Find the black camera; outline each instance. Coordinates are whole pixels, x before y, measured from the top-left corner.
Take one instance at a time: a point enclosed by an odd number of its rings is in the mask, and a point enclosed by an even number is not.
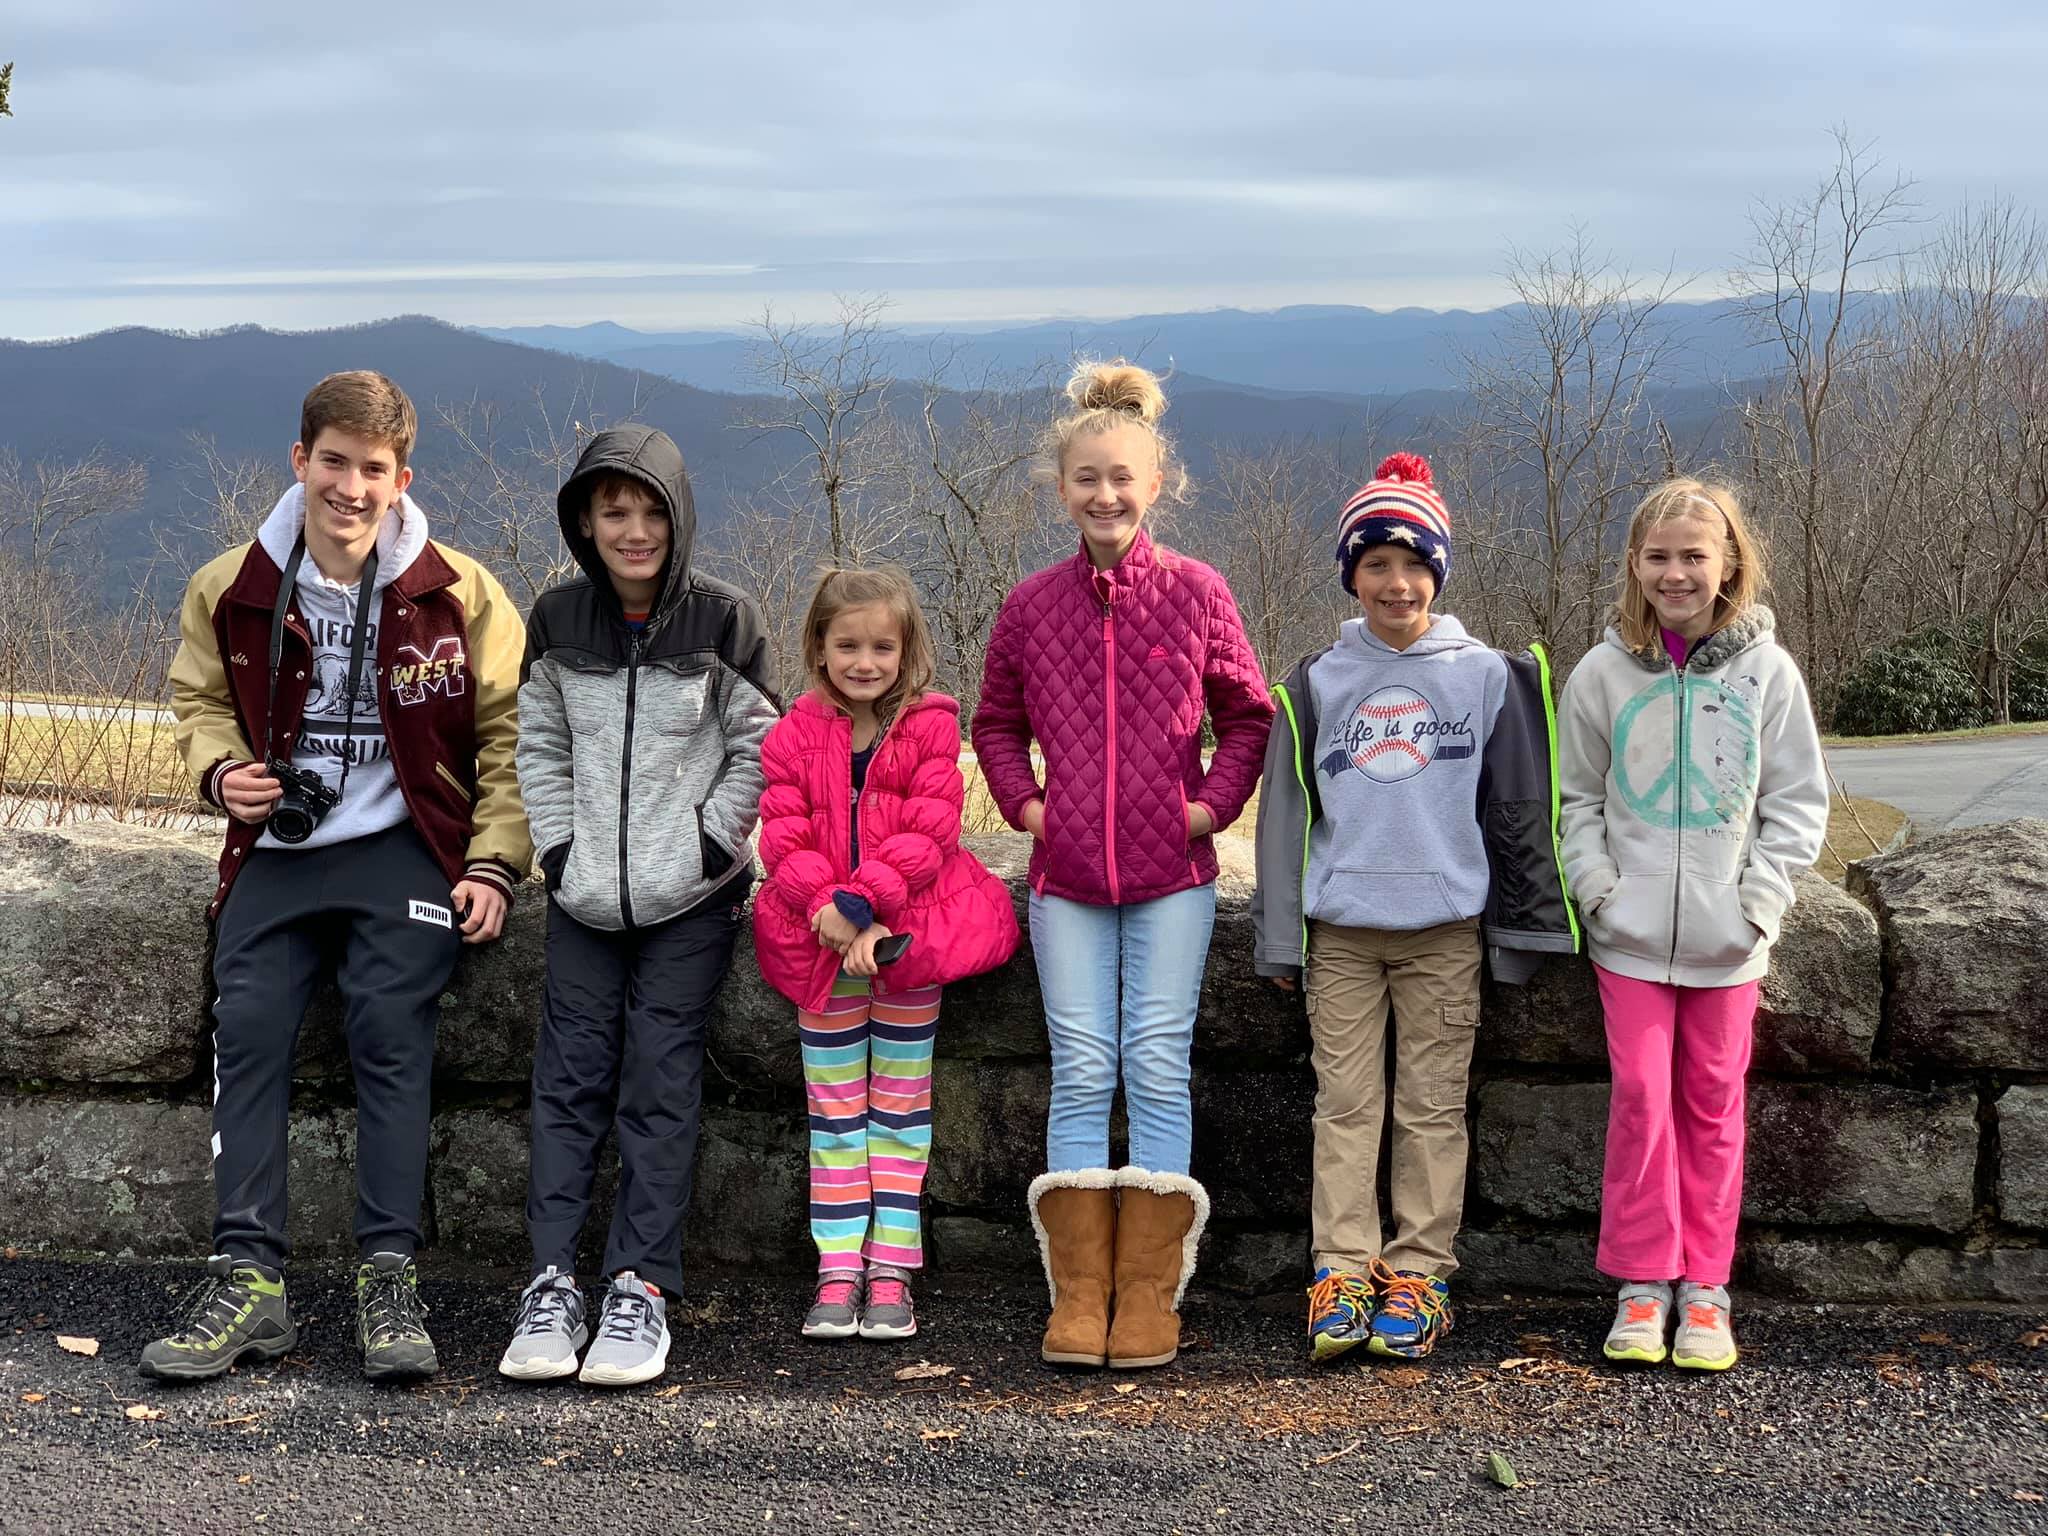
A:
[[[266,761],[266,769],[282,784],[283,792],[267,819],[267,830],[280,844],[297,845],[307,840],[325,817],[340,803],[340,792],[328,786],[316,771],[298,768],[272,755]]]

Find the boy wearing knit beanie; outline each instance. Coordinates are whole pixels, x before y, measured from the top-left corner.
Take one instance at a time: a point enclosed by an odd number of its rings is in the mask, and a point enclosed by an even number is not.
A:
[[[1451,572],[1452,520],[1422,457],[1393,454],[1343,508],[1336,551],[1339,578],[1361,607],[1330,648],[1302,663],[1274,693],[1280,708],[1269,740],[1258,825],[1257,970],[1285,989],[1305,991],[1317,1074],[1312,1211],[1315,1274],[1308,1307],[1311,1355],[1320,1362],[1366,1342],[1372,1354],[1420,1358],[1450,1329],[1449,1285],[1466,1175],[1465,1103],[1478,1014],[1482,927],[1502,979],[1526,980],[1538,952],[1576,947],[1549,821],[1547,670],[1539,655],[1507,658],[1432,609]],[[1383,1239],[1375,1182],[1382,1125],[1391,1117],[1390,1239]],[[1390,1000],[1394,1067],[1391,1100],[1386,1087]],[[1502,863],[1514,864],[1514,879],[1494,878]]]

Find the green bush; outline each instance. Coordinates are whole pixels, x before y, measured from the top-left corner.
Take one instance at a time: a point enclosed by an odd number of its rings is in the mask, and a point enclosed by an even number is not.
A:
[[[1956,659],[1946,638],[1922,632],[1867,655],[1844,679],[1836,696],[1833,729],[1843,735],[1884,735],[1955,730],[1986,724],[1989,718],[1972,677]]]

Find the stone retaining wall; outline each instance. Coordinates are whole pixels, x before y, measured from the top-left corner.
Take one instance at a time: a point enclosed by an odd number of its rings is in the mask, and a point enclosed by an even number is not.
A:
[[[1854,869],[1848,892],[1807,877],[1786,927],[1759,1021],[1739,1282],[1780,1295],[1835,1299],[2048,1299],[2048,822],[2024,822],[1938,835]],[[26,1248],[143,1256],[203,1254],[211,1217],[201,913],[213,880],[211,839],[101,825],[0,835],[0,1240]],[[1531,988],[1488,991],[1473,1090],[1473,1161],[1462,1254],[1467,1285],[1505,1292],[1601,1289],[1591,1259],[1607,1092],[1600,1017],[1588,966],[1555,961]],[[1195,1047],[1196,1171],[1215,1200],[1204,1281],[1245,1291],[1297,1285],[1304,1260],[1313,1083],[1301,1010],[1252,976],[1246,887],[1225,878]],[[1041,1161],[1049,1073],[1034,970],[1026,954],[1002,971],[950,989],[939,1040],[928,1217],[934,1263],[954,1269],[1036,1269],[1021,1197]],[[427,1223],[441,1251],[488,1263],[524,1263],[525,1093],[543,964],[543,901],[529,887],[501,943],[465,958],[443,1004]],[[807,1268],[801,1073],[791,1010],[761,982],[744,939],[711,1034],[705,1121],[688,1258],[697,1266]],[[355,1126],[333,998],[317,1006],[301,1038],[291,1156],[292,1230],[302,1256],[347,1252]],[[1002,837],[976,846],[1020,893],[1018,840]]]

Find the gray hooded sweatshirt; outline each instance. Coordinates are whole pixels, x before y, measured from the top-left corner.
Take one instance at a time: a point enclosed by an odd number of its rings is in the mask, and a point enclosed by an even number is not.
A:
[[[1507,663],[1501,655],[1469,635],[1455,617],[1439,614],[1423,636],[1401,651],[1376,638],[1363,618],[1344,622],[1338,642],[1309,669],[1318,730],[1311,763],[1322,811],[1309,833],[1305,904],[1307,918],[1348,927],[1409,931],[1476,917],[1486,908],[1490,866],[1480,819],[1482,753],[1507,693]]]

